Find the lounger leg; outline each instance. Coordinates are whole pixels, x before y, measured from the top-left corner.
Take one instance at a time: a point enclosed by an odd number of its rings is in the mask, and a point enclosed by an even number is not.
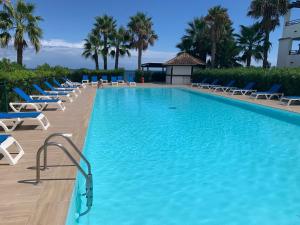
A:
[[[63,103],[62,102],[58,102],[60,103],[57,103],[60,109],[63,111],[66,109]]]
[[[46,115],[45,117],[42,113],[38,118],[38,121],[44,130],[47,130],[49,128],[50,124],[50,123],[46,117]]]
[[[24,152],[21,146],[20,145],[14,138],[10,137],[4,142],[4,143],[0,145],[0,154],[1,152],[9,163],[11,165],[15,165],[18,161],[24,154]],[[13,145],[15,146],[17,151],[18,151],[18,155],[14,158],[12,156],[8,151],[7,149]]]
[[[5,132],[13,132],[11,131],[15,130],[16,127],[20,124],[20,120],[18,119],[15,121],[13,121],[13,124],[11,128],[8,128],[8,127],[4,122],[0,121],[0,127],[1,127],[3,128]]]

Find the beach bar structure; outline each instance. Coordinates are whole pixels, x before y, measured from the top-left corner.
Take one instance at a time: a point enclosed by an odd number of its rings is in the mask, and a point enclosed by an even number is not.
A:
[[[207,65],[202,61],[194,57],[187,53],[182,53],[170,60],[165,63],[164,64],[166,68],[166,82],[167,84],[180,85],[190,84],[191,82],[191,78],[194,70],[198,68],[203,68]]]

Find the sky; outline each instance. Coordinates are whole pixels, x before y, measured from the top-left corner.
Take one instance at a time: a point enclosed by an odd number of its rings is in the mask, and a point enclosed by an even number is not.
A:
[[[37,55],[31,47],[24,52],[24,62],[28,68],[33,68],[40,64],[47,63],[51,65],[57,65],[66,66],[72,68],[94,68],[94,62],[90,59],[86,59],[81,56],[83,41],[92,28],[96,16],[107,14],[114,17],[117,21],[118,26],[122,25],[126,26],[130,16],[134,15],[137,11],[141,11],[152,17],[155,31],[159,37],[154,46],[149,48],[144,54],[143,59],[143,63],[148,62],[164,62],[175,56],[178,51],[176,45],[184,34],[187,23],[196,17],[205,16],[209,8],[220,5],[228,9],[231,20],[233,21],[235,32],[239,32],[239,25],[251,25],[255,20],[246,16],[251,0],[185,0],[183,1],[177,0],[87,0],[83,1],[75,0],[31,0],[36,6],[36,15],[42,16],[44,21],[39,24],[43,30],[42,49]],[[272,49],[270,55],[270,60],[272,65],[276,65],[277,57],[278,41],[282,32],[282,27],[278,27],[271,35]],[[133,49],[131,58],[125,57],[120,59],[120,66],[129,69],[135,69],[137,66],[137,53]],[[9,58],[14,61],[16,60],[16,53],[11,46],[5,49],[0,49],[0,58],[4,57]],[[109,68],[113,68],[114,64],[114,60],[110,57],[109,62]],[[101,60],[100,66],[104,66]]]

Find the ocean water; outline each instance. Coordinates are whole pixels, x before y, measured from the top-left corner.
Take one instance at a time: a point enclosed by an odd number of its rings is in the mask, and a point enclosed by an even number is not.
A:
[[[91,213],[76,219],[76,212],[85,210],[84,199],[79,194],[84,192],[84,179],[79,175],[66,224],[72,225],[210,225],[300,225],[300,116],[294,114],[255,105],[174,88],[113,88],[98,90],[83,152],[91,162],[94,180],[94,201]]]

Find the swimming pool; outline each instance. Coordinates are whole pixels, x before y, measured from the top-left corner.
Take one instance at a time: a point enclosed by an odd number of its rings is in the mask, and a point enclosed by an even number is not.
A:
[[[200,94],[189,90],[172,88],[112,88],[98,90],[85,143],[84,152],[92,164],[94,180],[94,206],[89,214],[79,218],[76,223],[82,225],[208,225],[247,225],[262,224],[283,225],[300,224],[300,115],[206,94]],[[85,207],[80,201],[78,190],[84,190],[83,178],[78,174],[78,180],[71,204],[67,221],[68,225],[75,225],[75,211]]]

